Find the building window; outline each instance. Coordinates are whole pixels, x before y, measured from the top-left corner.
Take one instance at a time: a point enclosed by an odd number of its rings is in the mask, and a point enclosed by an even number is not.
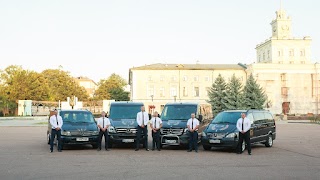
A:
[[[294,56],[294,50],[292,49],[290,49],[289,54],[289,56]]]
[[[183,87],[183,96],[186,97],[188,96],[188,92],[187,87]]]
[[[305,64],[305,61],[301,61],[301,64]]]
[[[177,79],[177,77],[176,76],[172,76],[171,79],[172,81],[176,81]]]
[[[164,76],[160,76],[160,81],[164,81],[165,77]]]
[[[211,79],[207,76],[205,78],[206,83],[207,82]]]
[[[270,58],[270,50],[268,50],[267,57],[269,61]]]
[[[281,81],[286,81],[286,74],[282,74],[280,75]]]
[[[177,88],[175,87],[171,87],[170,90],[170,96],[172,97],[177,96]]]
[[[282,64],[283,64],[283,61],[280,61],[277,63]]]
[[[281,95],[287,97],[288,95],[288,88],[286,87],[281,87]]]
[[[258,62],[262,61],[261,60],[261,55],[259,55]]]
[[[301,50],[300,52],[300,56],[305,56],[305,50]]]
[[[294,61],[290,61],[290,64],[294,64]]]
[[[159,90],[160,95],[159,93],[160,97],[165,97],[165,88],[163,87],[162,86]]]
[[[148,87],[148,91],[146,92],[148,92],[147,96],[150,97],[150,96],[155,94],[154,91],[154,85],[149,85]]]
[[[152,75],[148,76],[148,81],[152,81],[152,76],[150,76]]]
[[[187,81],[188,79],[188,77],[187,76],[183,76],[183,81]]]
[[[278,51],[278,57],[282,56],[282,55],[281,51]]]
[[[195,82],[199,80],[199,76],[194,76],[194,80]]]
[[[194,87],[194,97],[199,97],[199,87]]]
[[[265,53],[263,53],[263,61],[265,61]]]

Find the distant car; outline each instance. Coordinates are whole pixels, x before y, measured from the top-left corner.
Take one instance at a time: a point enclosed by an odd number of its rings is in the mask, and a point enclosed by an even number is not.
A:
[[[97,142],[98,138],[98,134],[99,134],[97,125],[93,115],[90,111],[84,110],[58,110],[58,114],[62,117],[63,121],[63,125],[61,129],[61,137],[62,147],[67,144],[90,144],[94,147],[92,148],[97,148],[98,146]],[[48,123],[48,128],[47,132],[48,144],[50,143],[51,133],[51,125],[49,121]]]
[[[239,137],[239,132],[236,126],[237,120],[241,117],[241,113],[245,113],[247,117],[251,120],[250,138],[251,144],[259,143],[263,143],[267,147],[272,147],[274,141],[276,137],[276,126],[275,121],[273,115],[269,111],[265,110],[227,110],[219,113],[203,131],[201,137],[201,142],[205,150],[209,150],[213,147],[220,147],[231,148],[236,149],[238,143]],[[242,145],[242,151],[246,148],[245,141]]]

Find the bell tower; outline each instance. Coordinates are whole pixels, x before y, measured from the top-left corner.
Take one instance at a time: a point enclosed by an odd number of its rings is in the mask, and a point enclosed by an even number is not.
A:
[[[276,18],[270,23],[272,27],[272,38],[279,39],[290,39],[292,38],[291,23],[291,17],[290,17],[286,15],[286,11],[281,8],[279,9],[281,10],[276,11]]]

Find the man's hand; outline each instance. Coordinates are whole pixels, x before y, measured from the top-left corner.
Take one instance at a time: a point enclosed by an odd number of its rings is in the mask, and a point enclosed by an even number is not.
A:
[[[143,124],[142,123],[141,128],[144,128],[146,126]]]
[[[61,129],[58,127],[56,127],[55,130],[59,131]]]

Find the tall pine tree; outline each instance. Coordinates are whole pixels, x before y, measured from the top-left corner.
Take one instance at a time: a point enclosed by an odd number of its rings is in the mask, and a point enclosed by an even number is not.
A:
[[[212,85],[208,92],[208,96],[209,98],[208,103],[210,103],[212,107],[212,111],[214,116],[218,113],[226,109],[224,97],[226,96],[226,83],[223,77],[219,74],[215,81]]]
[[[244,99],[243,100],[243,107],[246,109],[263,109],[267,99],[267,97],[265,93],[258,83],[257,85],[257,83],[252,74],[251,73],[244,87],[243,94]]]
[[[224,97],[225,103],[226,101],[225,105],[229,110],[242,109],[243,100],[242,91],[242,85],[239,78],[236,77],[234,73],[227,85],[226,92],[226,96]]]

